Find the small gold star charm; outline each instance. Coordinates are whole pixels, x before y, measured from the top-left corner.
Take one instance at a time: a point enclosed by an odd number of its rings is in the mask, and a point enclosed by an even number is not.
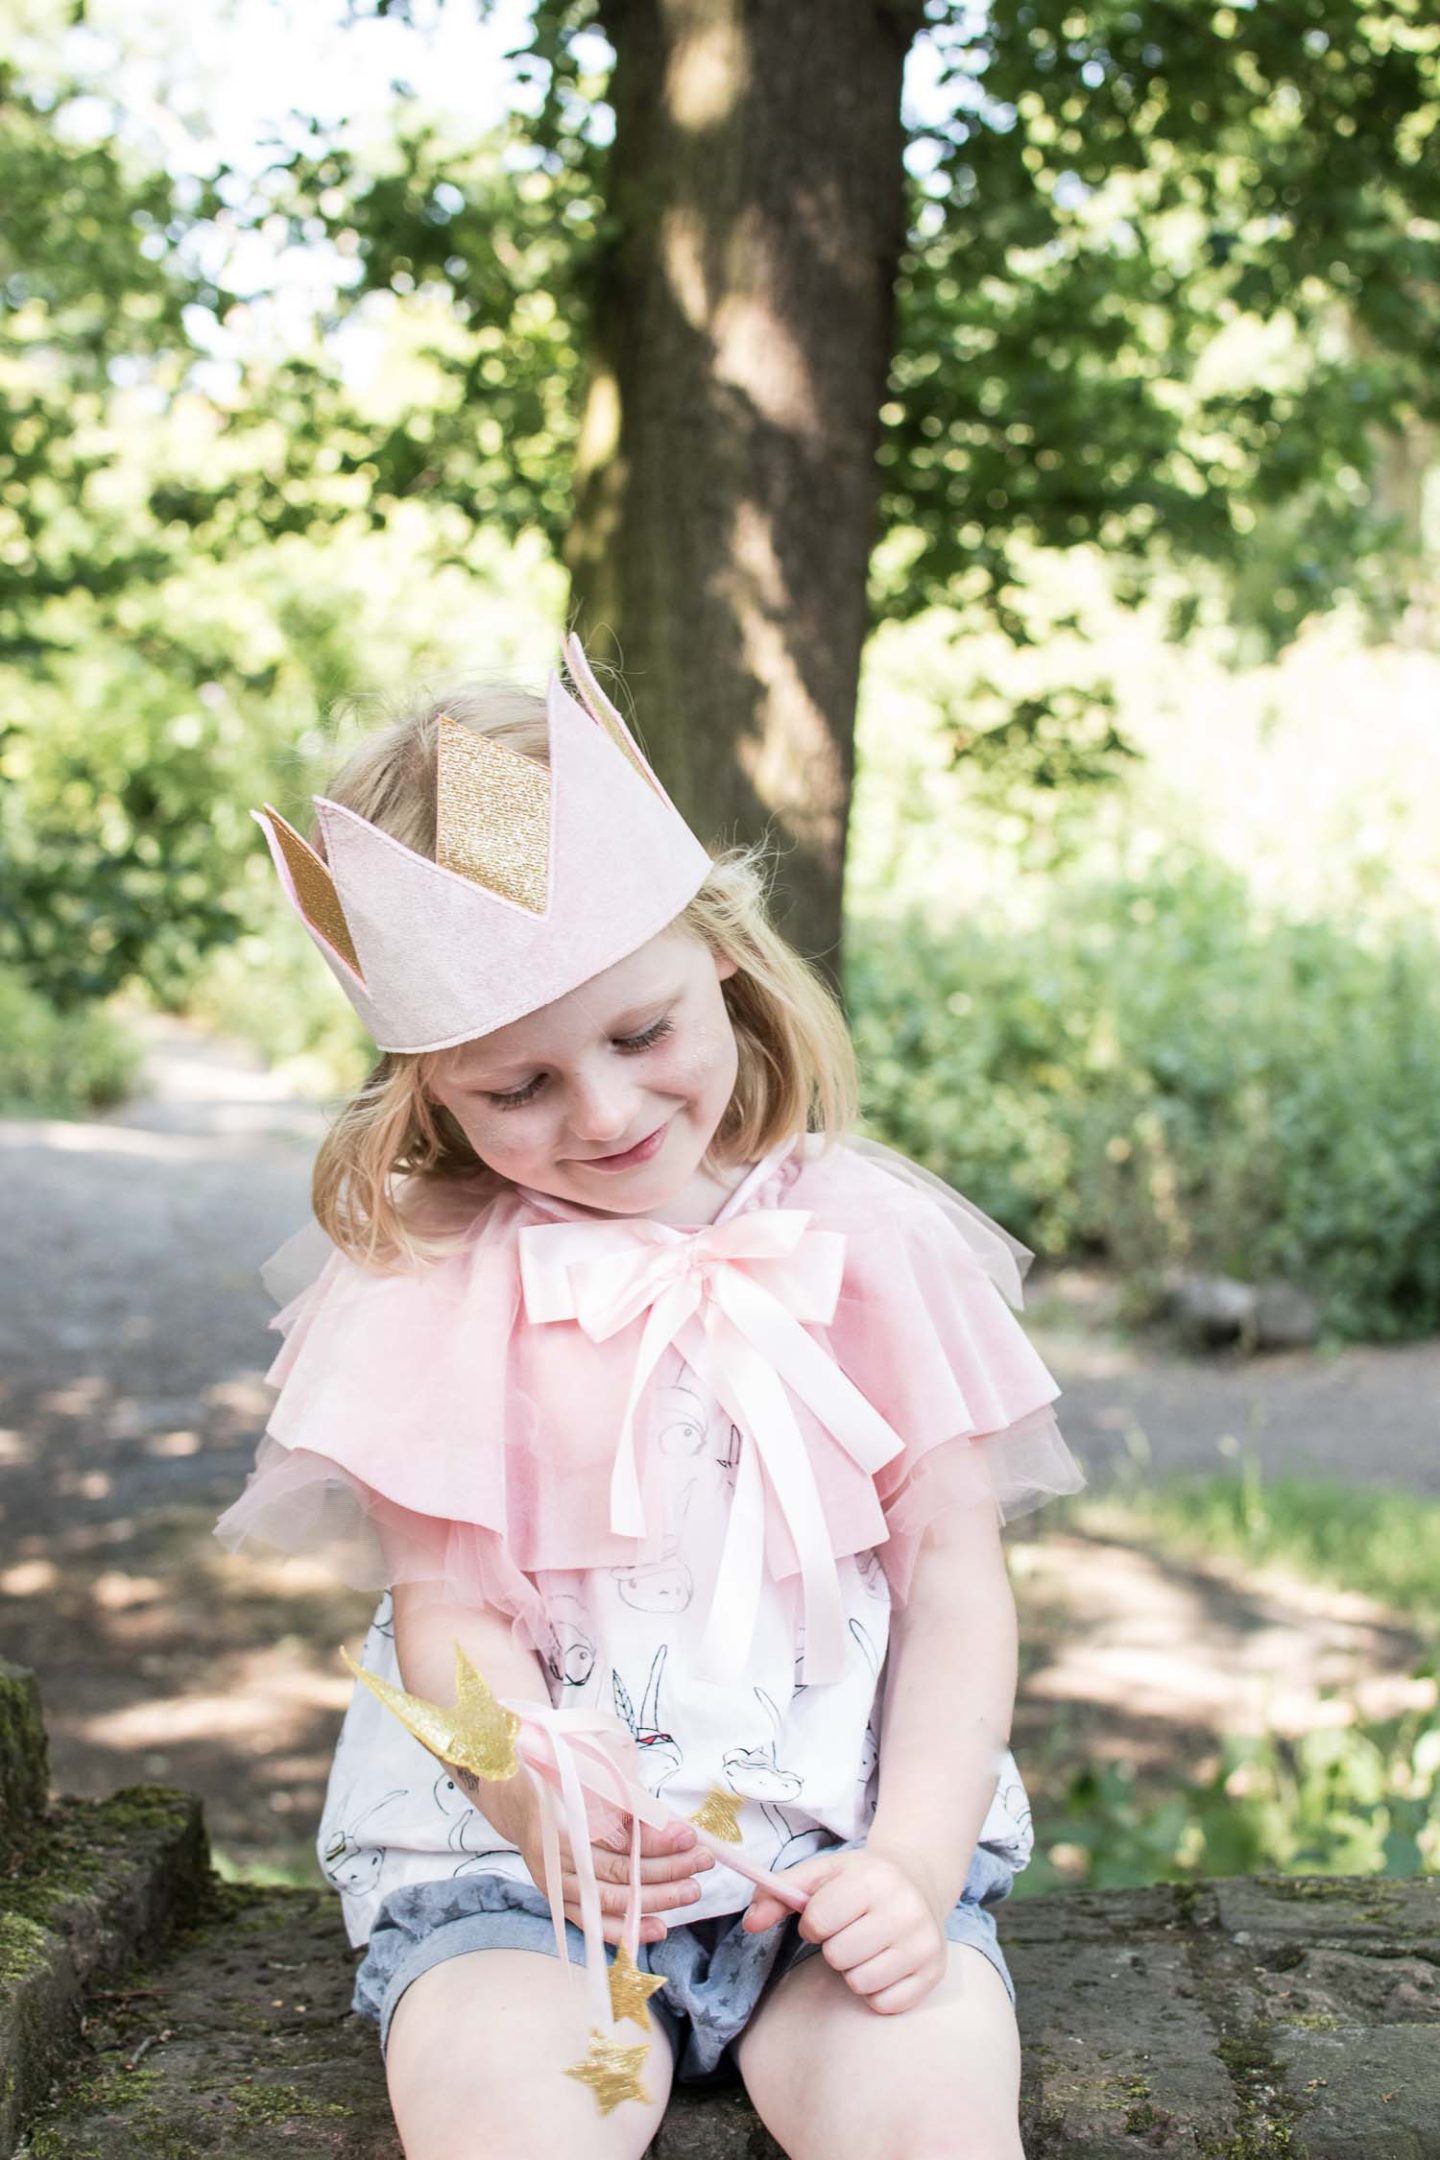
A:
[[[690,1818],[700,1828],[723,1842],[739,1844],[743,1841],[738,1819],[740,1796],[713,1786],[703,1804]]]
[[[644,1973],[637,1967],[627,1946],[622,1943],[610,1968],[609,1981],[612,2017],[617,2021],[628,2018],[643,2030],[649,2030],[650,2018],[647,2006],[648,1999],[665,1985],[664,1976]]]
[[[647,2105],[651,2104],[649,2095],[639,2080],[648,2050],[646,2043],[630,2047],[617,2039],[607,2039],[597,2030],[592,2029],[587,2057],[580,2063],[568,2067],[565,2074],[591,2087],[602,2113],[607,2114],[625,2099],[633,2099]]]
[[[361,1667],[342,1648],[342,1655],[350,1669],[428,1750],[443,1762],[489,1780],[500,1781],[514,1776],[520,1767],[514,1739],[521,1726],[520,1718],[497,1701],[482,1676],[456,1643],[456,1698],[448,1708],[411,1694]]]

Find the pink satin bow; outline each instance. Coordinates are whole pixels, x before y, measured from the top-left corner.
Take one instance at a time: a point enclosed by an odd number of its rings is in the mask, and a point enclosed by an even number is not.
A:
[[[901,1440],[804,1327],[832,1320],[843,1272],[844,1234],[812,1228],[808,1210],[757,1210],[691,1234],[650,1220],[531,1225],[518,1233],[526,1314],[534,1322],[573,1320],[598,1343],[646,1315],[612,1469],[610,1527],[618,1534],[643,1539],[647,1530],[636,1455],[635,1416],[664,1351],[674,1344],[703,1378],[745,1439],[716,1585],[701,1644],[702,1668],[719,1682],[739,1676],[749,1652],[761,1595],[767,1486],[773,1493],[793,1542],[800,1569],[805,1617],[804,1678],[823,1683],[841,1678],[847,1644],[842,1593],[819,1491],[791,1398],[802,1401],[856,1464],[872,1474],[901,1450]]]

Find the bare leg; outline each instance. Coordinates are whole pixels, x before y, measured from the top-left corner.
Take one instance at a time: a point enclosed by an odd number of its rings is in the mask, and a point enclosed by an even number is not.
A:
[[[790,2160],[972,2160],[1024,2160],[1018,2125],[1020,2049],[1014,2013],[999,1973],[972,1945],[951,1943],[946,1974],[927,1998],[911,2010],[887,2016],[870,2009],[818,1955],[784,1976],[756,2013],[736,2048],[740,2069],[757,2111]]]
[[[567,2065],[583,2057],[586,2034],[580,1973],[539,1952],[496,1948],[451,1958],[423,1973],[402,1996],[390,2027],[386,2063],[391,2102],[407,2160],[618,2160],[638,2160],[655,2135],[668,2097],[672,2072],[671,2048],[663,2030],[654,2023],[642,2081],[651,2099],[647,2106],[628,2099],[603,2116],[591,2089],[564,2074]],[[628,2023],[620,2029],[638,2045],[643,2035]]]

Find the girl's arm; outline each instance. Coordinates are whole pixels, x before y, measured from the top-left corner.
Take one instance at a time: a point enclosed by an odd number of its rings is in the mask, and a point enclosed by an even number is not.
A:
[[[396,1653],[404,1688],[432,1702],[449,1703],[455,1694],[455,1651],[458,1643],[498,1697],[545,1702],[549,1699],[544,1673],[535,1652],[525,1649],[516,1639],[510,1620],[484,1606],[465,1606],[449,1598],[433,1584],[421,1583],[397,1585],[393,1591]],[[527,1777],[495,1782],[453,1769],[452,1773],[503,1838],[525,1849],[538,1820],[533,1790]]]
[[[924,1538],[908,1599],[893,1614],[880,1747],[879,1796],[866,1850],[890,1857],[913,1875],[919,1870],[940,1919],[959,1897],[1008,1745],[1017,1683],[1019,1627],[997,1519],[990,1507],[953,1508]]]
[[[448,1598],[435,1584],[396,1585],[394,1593],[396,1655],[405,1689],[431,1702],[450,1703],[455,1694],[455,1650],[457,1642],[497,1696],[519,1701],[549,1701],[546,1679],[538,1657],[517,1642],[510,1620],[486,1607],[467,1607]],[[702,1895],[696,1876],[716,1863],[699,1845],[693,1825],[678,1822],[661,1830],[645,1825],[642,1834],[640,1940],[654,1943],[666,1933],[665,1913],[679,1911]],[[529,1776],[491,1782],[451,1765],[451,1773],[498,1833],[518,1848],[535,1883],[543,1885],[545,1877],[538,1802]],[[622,1824],[614,1839],[602,1836],[592,1847],[607,1940],[619,1942],[629,1883],[629,1824]],[[580,1888],[567,1838],[561,1832],[562,1884],[566,1917],[581,1924]]]

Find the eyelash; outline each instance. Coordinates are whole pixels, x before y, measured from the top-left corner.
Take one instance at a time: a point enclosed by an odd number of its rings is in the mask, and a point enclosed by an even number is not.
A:
[[[628,1054],[640,1053],[653,1047],[672,1032],[672,1021],[667,1015],[638,1035],[616,1040],[616,1047]],[[485,1100],[501,1110],[516,1109],[529,1103],[538,1092],[543,1076],[536,1076],[522,1088],[502,1094],[488,1092]]]

